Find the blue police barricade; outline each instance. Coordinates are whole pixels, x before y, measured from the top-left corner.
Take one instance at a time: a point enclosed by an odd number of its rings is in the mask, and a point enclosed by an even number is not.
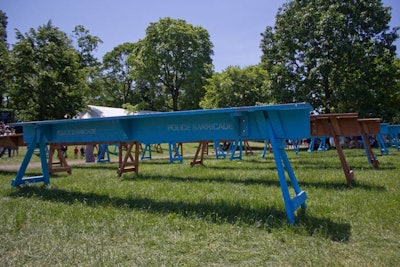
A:
[[[131,145],[141,143],[147,144],[162,143],[175,144],[179,142],[198,142],[204,140],[270,140],[287,215],[289,222],[293,224],[295,220],[294,213],[297,208],[306,206],[305,202],[307,197],[305,192],[301,190],[285,151],[286,139],[299,139],[310,136],[310,112],[312,108],[308,103],[289,104],[231,108],[204,110],[157,113],[117,117],[94,118],[88,119],[26,122],[19,124],[23,127],[24,135],[24,140],[28,145],[27,152],[18,172],[10,185],[17,186],[25,183],[38,182],[50,183],[49,171],[44,153],[47,144],[109,143],[125,143]],[[37,147],[41,152],[41,159],[42,175],[31,177],[24,177],[25,173],[33,152]],[[290,179],[290,183],[296,195],[291,197],[286,175]]]

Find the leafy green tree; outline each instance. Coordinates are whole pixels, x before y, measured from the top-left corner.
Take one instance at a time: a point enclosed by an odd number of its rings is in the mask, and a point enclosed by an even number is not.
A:
[[[153,86],[149,83],[143,80],[135,82],[133,93],[132,101],[130,104],[135,108],[132,110],[139,111],[143,110],[160,111],[169,111],[168,106],[168,101],[167,97],[163,94],[163,87],[157,86]]]
[[[96,66],[101,65],[93,53],[97,50],[98,46],[103,41],[99,37],[91,35],[89,31],[83,25],[79,25],[74,28],[73,32],[75,35],[77,49],[79,53],[82,65],[85,67],[92,67]]]
[[[179,19],[164,18],[155,23],[151,23],[146,30],[146,37],[137,43],[138,48],[131,56],[130,61],[133,76],[136,81],[144,81],[148,83],[151,89],[157,89],[162,88],[164,95],[170,97],[172,110],[185,109],[193,109],[198,108],[198,104],[204,93],[203,87],[204,79],[211,75],[212,67],[212,44],[208,33],[204,28],[186,23],[186,21]],[[178,99],[182,94],[182,104]]]
[[[135,47],[135,43],[125,43],[115,47],[112,51],[105,54],[103,58],[103,74],[105,83],[105,87],[103,91],[103,104],[116,107],[120,107],[124,104],[132,102],[133,90],[134,82],[130,74],[130,66],[127,62],[128,56],[133,51]]]
[[[395,113],[392,107],[396,91],[393,70],[393,61],[395,57],[395,48],[394,41],[398,38],[396,29],[390,30],[388,24],[391,18],[390,7],[384,7],[381,0],[311,0],[307,1],[299,0],[294,0],[284,4],[278,11],[274,28],[268,26],[262,36],[261,48],[263,52],[262,61],[268,71],[274,96],[278,102],[308,101],[316,108],[326,113],[335,112],[359,112],[361,116],[380,116],[389,120]]]
[[[8,19],[6,15],[3,11],[0,10],[0,97],[1,97],[0,101],[0,105],[3,106],[3,99],[5,98],[8,91],[8,84],[9,76],[8,78],[9,70],[9,54],[7,40],[7,19]]]
[[[221,108],[237,106],[252,106],[257,104],[270,102],[269,90],[267,80],[267,72],[259,66],[250,66],[242,69],[236,66],[232,66],[220,73],[214,73],[211,78],[207,79],[207,83],[205,87],[206,92],[204,97],[200,104],[204,108]]]
[[[400,58],[396,58],[395,62],[394,63],[394,71],[396,79],[396,90],[394,90],[395,94],[395,96],[393,96],[395,104],[392,106],[396,108],[396,109],[397,114],[394,117],[390,122],[394,124],[400,124],[400,110],[395,107],[398,107],[398,103],[400,103]]]
[[[99,37],[91,35],[89,31],[83,25],[79,25],[75,27],[73,32],[74,34],[75,47],[79,54],[81,64],[84,69],[86,73],[87,79],[87,84],[89,88],[87,98],[88,96],[87,102],[94,104],[100,104],[101,100],[97,97],[102,94],[105,87],[102,72],[102,65],[95,56],[94,53],[102,42],[102,41]]]
[[[67,115],[71,116],[77,113],[84,105],[84,97],[87,89],[86,85],[87,77],[81,63],[79,55],[72,45],[72,41],[61,31],[49,21],[46,25],[41,26],[36,30],[31,28],[29,32],[25,34],[17,31],[16,35],[17,41],[11,52],[12,57],[13,83],[10,92],[10,98],[19,118],[25,120],[35,120],[62,119]]]

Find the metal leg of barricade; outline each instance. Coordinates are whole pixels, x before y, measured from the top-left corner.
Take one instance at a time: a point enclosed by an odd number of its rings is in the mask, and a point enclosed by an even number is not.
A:
[[[238,159],[242,159],[243,146],[242,142],[243,141],[238,139],[234,141],[230,151],[231,153],[229,160]],[[238,148],[239,150],[239,154],[237,155],[235,155]]]
[[[287,216],[290,223],[293,224],[295,223],[295,212],[298,207],[307,208],[305,203],[307,196],[305,192],[301,190],[299,186],[290,163],[284,150],[285,144],[284,140],[275,140],[271,139],[273,150],[274,157],[278,174],[282,195],[284,202]],[[291,184],[295,192],[296,196],[291,198],[287,181],[286,179],[285,169],[290,179]]]
[[[217,159],[222,158],[220,157],[225,158],[226,156],[226,154],[221,145],[219,140],[214,140],[214,144],[213,145],[216,158]]]
[[[363,145],[366,155],[368,163],[373,165],[375,169],[379,167],[379,162],[377,158],[373,153],[371,147],[368,142],[369,142],[368,137],[366,134],[362,134],[361,136],[363,144]]]
[[[145,144],[145,147],[142,152],[141,159],[141,160],[148,159],[152,159],[152,155],[151,144]],[[148,152],[148,155],[146,155],[146,152]]]
[[[297,139],[291,139],[290,141],[294,151],[297,156],[300,150],[300,143],[301,139],[300,141]]]
[[[108,162],[110,162],[110,156],[109,149],[107,144],[99,144],[99,151],[97,159],[97,163]]]
[[[266,139],[264,145],[263,151],[261,157],[264,158],[265,158],[267,151],[268,149],[271,153],[272,151],[269,146],[270,142],[269,139]]]
[[[324,136],[325,137],[320,137],[320,143],[318,149],[318,151],[325,151],[327,150],[326,137]]]
[[[260,125],[265,125],[269,136],[271,144],[277,171],[283,199],[288,220],[290,224],[295,224],[295,212],[297,208],[301,207],[305,209],[307,196],[305,192],[301,190],[286,153],[285,148],[285,140],[280,138],[276,137],[274,130],[276,129],[280,132],[282,126],[279,117],[273,116],[277,114],[269,114],[269,120],[266,120],[258,115],[257,119]],[[286,172],[296,195],[292,199],[291,197],[288,184],[286,177]]]
[[[169,143],[169,149],[170,163],[172,163],[176,161],[183,162],[182,156],[180,152],[179,151],[178,147],[174,141],[173,143]],[[175,154],[175,158],[174,156]]]
[[[50,178],[46,155],[47,151],[47,146],[42,140],[42,134],[39,129],[37,129],[32,143],[28,145],[28,148],[24,158],[15,178],[11,181],[11,186],[19,186],[26,183],[33,183],[43,181],[45,185],[50,184]],[[24,177],[27,168],[29,164],[31,158],[36,148],[39,148],[40,154],[41,163],[42,171],[42,175],[31,177]]]
[[[381,153],[382,156],[384,154],[389,155],[389,151],[387,145],[383,136],[381,135],[383,134],[380,134],[376,135],[376,138],[379,149]]]
[[[315,138],[316,137],[311,137],[311,139],[308,150],[306,151],[308,152],[312,152],[314,150]]]

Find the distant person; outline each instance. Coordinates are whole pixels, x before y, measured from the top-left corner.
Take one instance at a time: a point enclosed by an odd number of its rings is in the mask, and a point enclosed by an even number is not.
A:
[[[78,158],[78,154],[79,152],[78,146],[75,146],[74,149],[74,158],[77,159]]]
[[[84,146],[81,146],[80,151],[81,158],[85,157],[85,150]]]

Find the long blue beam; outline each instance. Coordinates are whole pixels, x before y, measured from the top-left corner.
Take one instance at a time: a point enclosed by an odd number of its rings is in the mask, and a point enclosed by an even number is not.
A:
[[[96,118],[88,119],[41,121],[21,123],[24,134],[24,140],[28,145],[27,153],[16,176],[10,185],[17,186],[26,183],[43,181],[46,185],[50,183],[49,172],[45,157],[45,150],[46,144],[103,143],[137,142],[146,143],[162,143],[195,142],[206,140],[270,140],[272,147],[283,198],[289,222],[293,224],[295,220],[294,213],[299,206],[305,208],[306,194],[300,188],[285,151],[285,139],[298,139],[310,136],[310,112],[312,108],[308,103],[287,104],[203,110],[157,113],[116,117]],[[26,169],[33,153],[36,148],[40,149],[43,176],[24,177]],[[295,193],[293,199],[290,195],[287,176]]]

